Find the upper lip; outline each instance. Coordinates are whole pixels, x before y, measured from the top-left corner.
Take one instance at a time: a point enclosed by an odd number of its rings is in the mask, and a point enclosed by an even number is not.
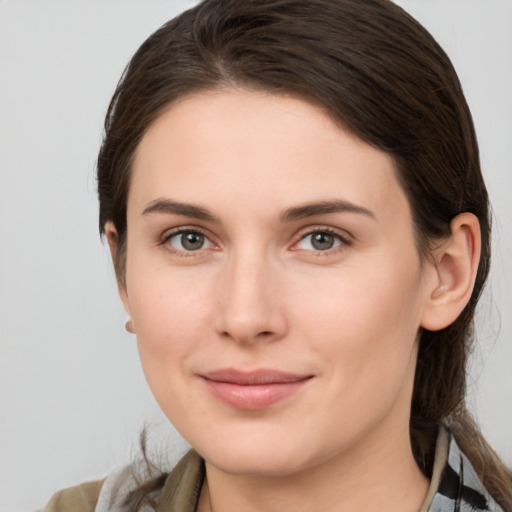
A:
[[[268,369],[260,369],[248,371],[244,371],[231,368],[226,368],[207,372],[201,375],[205,379],[216,382],[230,383],[240,385],[253,385],[280,384],[298,382],[312,377],[312,375],[290,373],[278,370]]]

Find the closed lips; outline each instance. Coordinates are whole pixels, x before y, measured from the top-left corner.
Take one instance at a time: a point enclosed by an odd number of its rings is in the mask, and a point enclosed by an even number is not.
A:
[[[206,373],[201,377],[214,382],[221,382],[235,384],[242,386],[249,386],[292,383],[310,379],[313,375],[300,375],[284,372],[272,370],[259,370],[248,372],[244,372],[231,369],[219,370]]]
[[[304,386],[313,376],[309,375],[300,375],[272,370],[260,370],[249,372],[243,372],[232,369],[224,369],[207,373],[202,377],[212,395],[224,404],[239,410],[260,410],[265,409],[279,402],[292,395]]]

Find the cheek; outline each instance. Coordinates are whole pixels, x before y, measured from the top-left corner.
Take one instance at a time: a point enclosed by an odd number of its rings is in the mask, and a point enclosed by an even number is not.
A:
[[[130,310],[136,330],[141,360],[147,378],[152,386],[152,379],[167,379],[177,375],[176,369],[183,367],[188,356],[200,347],[206,325],[211,325],[213,300],[210,282],[203,273],[196,271],[180,272],[164,266],[151,271],[151,265],[141,265],[135,262],[128,274],[128,289]]]
[[[324,435],[336,438],[342,434],[348,439],[356,439],[385,418],[394,409],[408,422],[410,402],[416,359],[416,342],[417,324],[411,314],[414,307],[399,292],[390,294],[390,288],[383,282],[378,285],[365,286],[358,282],[346,281],[344,291],[340,293],[340,288],[328,291],[329,300],[318,297],[309,303],[309,322],[304,321],[301,328],[303,332],[308,332],[313,340],[308,344],[315,357],[323,362],[322,375],[328,384],[323,400],[310,405],[316,417],[326,417],[331,419],[325,426]],[[303,310],[303,318],[307,318],[307,310]]]
[[[188,279],[181,279],[175,275],[171,278],[161,271],[160,275],[150,276],[138,283],[137,290],[132,299],[139,354],[145,377],[155,399],[164,413],[179,431],[185,435],[191,427],[188,423],[205,409],[194,392],[193,374],[190,369],[195,355],[204,352],[204,325],[211,324],[209,320],[210,313],[206,306],[210,301],[206,300],[207,291]],[[186,413],[189,409],[194,410],[196,415],[192,418]]]
[[[416,330],[419,325],[419,313],[423,299],[419,264],[412,264],[406,260],[401,261],[390,258],[383,258],[378,261],[344,268],[336,272],[326,272],[310,276],[306,275],[296,280],[295,287],[289,295],[289,300],[295,302],[292,308],[298,312],[297,319],[302,319],[319,332],[332,330],[342,337],[349,334],[353,341],[364,339],[366,334],[377,332],[392,334],[398,334],[406,329]]]
[[[298,290],[289,296],[295,297],[296,322],[298,333],[307,333],[310,348],[329,361],[329,370],[348,387],[356,389],[356,383],[360,384],[361,390],[383,385],[398,386],[410,367],[419,326],[422,301],[421,279],[418,265],[410,262],[390,259],[372,267],[365,265],[358,269],[353,267],[333,278],[317,279],[315,287],[310,287],[305,294],[305,283],[301,295]]]

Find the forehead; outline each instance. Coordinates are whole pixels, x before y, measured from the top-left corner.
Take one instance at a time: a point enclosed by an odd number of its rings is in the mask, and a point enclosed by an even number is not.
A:
[[[317,106],[298,98],[261,92],[229,89],[196,93],[173,104],[149,127],[136,152],[129,202],[140,210],[147,202],[167,196],[190,202],[209,202],[225,208],[231,204],[245,210],[256,203],[265,204],[268,210],[288,207],[289,202],[298,203],[327,198],[334,195],[372,208],[391,209],[395,206],[403,207],[405,197],[397,179],[394,162],[389,155],[366,144],[336,123]]]

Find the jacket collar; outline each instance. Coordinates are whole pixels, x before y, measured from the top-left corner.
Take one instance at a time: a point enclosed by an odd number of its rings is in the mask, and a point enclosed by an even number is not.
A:
[[[471,463],[458,446],[452,433],[446,426],[440,425],[436,448],[433,473],[428,493],[420,512],[503,512],[502,508],[497,504],[484,487]]]

